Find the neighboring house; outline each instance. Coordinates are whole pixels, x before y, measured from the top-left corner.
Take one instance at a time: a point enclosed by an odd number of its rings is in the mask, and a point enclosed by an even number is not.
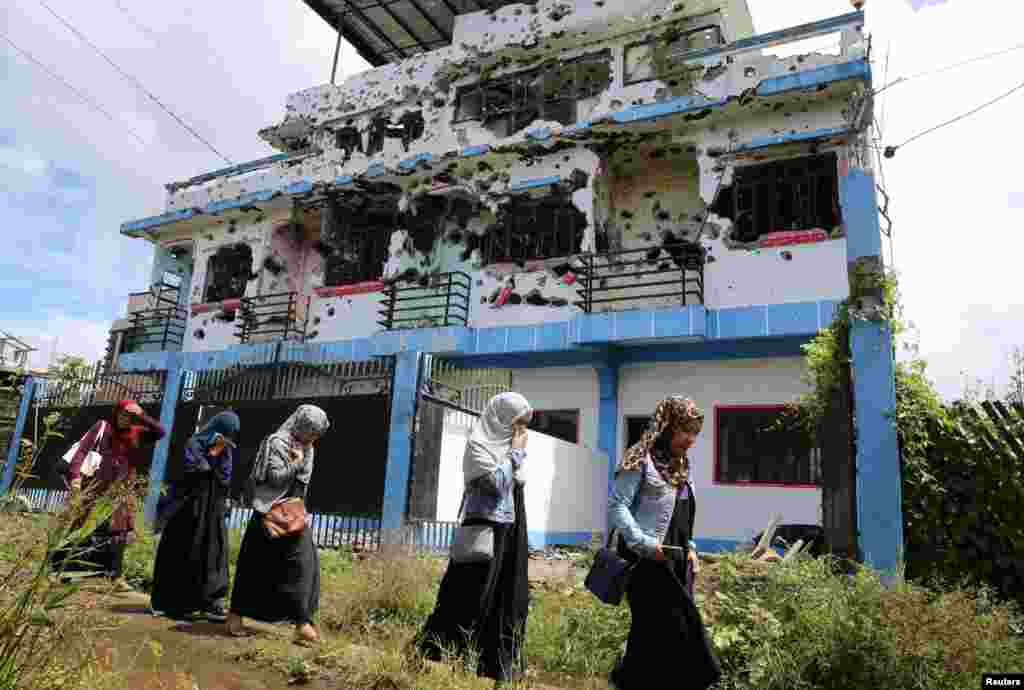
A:
[[[20,387],[24,375],[30,373],[30,354],[37,350],[22,340],[3,331],[0,331],[0,468],[5,466],[11,447],[12,436],[15,430],[21,396]]]
[[[169,185],[163,214],[124,223],[121,232],[156,245],[151,292],[132,296],[129,318],[112,333],[111,360],[123,372],[169,371],[166,395],[182,397],[174,437],[180,439],[212,405],[245,403],[255,444],[291,399],[348,399],[331,414],[345,443],[317,456],[328,482],[314,485],[323,510],[382,515],[385,525],[454,516],[437,494],[441,450],[424,460],[424,407],[454,398],[421,393],[443,367],[464,367],[525,394],[539,410],[536,429],[567,445],[599,454],[603,487],[623,449],[637,439],[657,401],[670,394],[692,395],[707,411],[706,427],[690,457],[700,505],[696,533],[706,546],[726,546],[751,537],[778,510],[786,522],[820,524],[822,457],[798,438],[762,431],[804,389],[801,346],[830,321],[837,303],[851,295],[849,265],[880,271],[880,242],[868,126],[873,121],[871,71],[861,11],[759,36],[744,0],[510,3],[478,0],[403,0],[362,9],[360,3],[305,0],[376,68],[287,97],[284,120],[259,132],[280,154]],[[894,559],[899,512],[896,438],[886,430],[892,380],[889,334],[870,319],[854,329],[857,431],[873,463],[861,467],[870,505],[861,508],[862,552],[884,567]],[[596,503],[535,540],[583,539],[604,508]],[[562,507],[583,502],[569,491],[556,496]],[[806,40],[827,50],[807,53]],[[872,291],[856,294],[870,307]]]

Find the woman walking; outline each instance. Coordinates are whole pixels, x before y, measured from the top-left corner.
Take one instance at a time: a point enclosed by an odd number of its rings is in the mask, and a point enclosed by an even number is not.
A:
[[[464,457],[464,526],[489,526],[493,531],[493,556],[485,562],[451,562],[441,582],[435,609],[413,643],[424,658],[439,661],[448,653],[464,657],[470,649],[478,653],[477,675],[496,680],[496,686],[513,679],[522,672],[522,654],[529,603],[528,574],[528,546],[522,468],[526,455],[527,426],[532,419],[532,408],[524,397],[516,393],[503,393],[491,399],[471,431]]]
[[[247,490],[249,501],[254,511],[244,534],[236,569],[235,581],[227,623],[231,635],[246,635],[242,621],[246,617],[266,622],[292,621],[296,626],[296,641],[310,643],[319,641],[319,634],[313,622],[319,603],[320,586],[318,553],[309,530],[304,528],[298,535],[271,536],[264,525],[264,517],[278,503],[289,498],[305,498],[314,467],[314,445],[329,428],[327,414],[314,405],[301,405],[276,432],[264,439],[254,461]]]
[[[692,400],[678,396],[665,399],[658,404],[649,426],[639,443],[628,449],[616,473],[615,485],[610,497],[608,519],[610,529],[619,529],[625,543],[619,547],[622,557],[638,562],[632,571],[627,591],[632,620],[625,653],[611,675],[612,685],[620,690],[632,690],[649,686],[652,671],[665,667],[666,659],[685,674],[687,688],[704,689],[719,681],[721,670],[692,597],[692,575],[687,566],[697,568],[697,553],[691,541],[695,511],[695,501],[689,478],[688,450],[694,444],[703,426],[703,414]]]
[[[135,401],[123,400],[115,407],[110,434],[103,430],[109,425],[98,421],[81,440],[77,452],[70,462],[67,476],[73,495],[79,495],[82,487],[82,465],[90,449],[95,448],[102,458],[93,476],[77,522],[83,525],[99,497],[109,494],[116,484],[131,484],[136,478],[138,468],[148,461],[148,449],[167,434],[160,422],[147,416]],[[111,579],[117,591],[128,591],[132,589],[123,578],[124,549],[135,539],[135,522],[137,502],[133,491],[118,491],[114,497],[115,505],[111,517],[97,528],[94,534],[94,547],[83,557],[75,559],[85,562],[86,567],[99,570]]]
[[[157,521],[162,533],[155,560],[151,606],[154,614],[178,619],[189,618],[198,610],[210,621],[221,622],[226,620],[224,601],[229,588],[226,501],[230,487],[235,448],[240,427],[239,416],[227,410],[216,415],[186,443],[183,479],[172,483],[166,496],[162,498],[158,507]]]

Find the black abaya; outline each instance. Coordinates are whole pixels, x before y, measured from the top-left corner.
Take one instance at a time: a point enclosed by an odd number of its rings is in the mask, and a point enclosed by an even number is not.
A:
[[[263,514],[254,511],[245,531],[237,564],[230,611],[240,616],[270,623],[289,621],[298,624],[312,623],[319,606],[320,584],[319,558],[310,529],[305,529],[298,537],[270,538],[262,523]]]
[[[692,595],[692,569],[688,568],[685,551],[665,550],[669,560],[664,562],[647,559],[640,560],[632,572],[626,593],[632,616],[626,651],[610,678],[619,690],[631,690],[650,687],[650,676],[659,672],[670,659],[672,666],[684,670],[679,680],[688,690],[702,690],[716,683],[721,675],[720,666]],[[664,545],[688,547],[695,513],[695,503],[687,487],[676,502],[672,518],[664,540]]]
[[[478,519],[467,519],[464,524],[490,524],[495,528],[494,558],[487,563],[473,564],[450,563],[441,583],[435,609],[418,635],[416,643],[420,651],[427,659],[439,661],[447,654],[466,657],[472,647],[480,654],[476,671],[479,676],[505,681],[511,680],[522,671],[522,657],[529,604],[527,528],[522,485],[514,487],[515,522],[511,524],[494,523]]]
[[[227,596],[229,585],[228,560],[228,536],[225,522],[227,489],[215,476],[213,471],[186,475],[186,479],[174,488],[179,495],[175,511],[169,518],[161,536],[154,565],[154,578],[151,604],[153,609],[173,616],[208,610]]]

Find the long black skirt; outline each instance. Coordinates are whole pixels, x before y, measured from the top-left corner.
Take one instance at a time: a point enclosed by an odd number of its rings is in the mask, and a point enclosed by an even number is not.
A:
[[[98,526],[84,541],[68,548],[54,551],[51,555],[51,567],[63,575],[81,574],[86,573],[104,575],[110,577],[121,577],[123,573],[123,566],[126,544],[115,539],[108,520]]]
[[[513,524],[491,523],[483,520],[467,519],[464,524],[492,524],[495,530],[494,557],[490,562],[479,564],[459,564],[451,562],[441,582],[435,609],[416,638],[416,645],[425,658],[439,662],[447,655],[469,658],[472,650],[478,654],[476,671],[479,676],[505,681],[513,680],[523,670],[522,657],[529,604],[527,529],[522,487],[515,487],[516,520]]]
[[[651,687],[651,680],[669,664],[681,674],[680,681],[687,690],[702,690],[716,683],[721,676],[721,670],[699,612],[690,594],[675,574],[665,564],[645,559],[634,568],[627,591],[627,598],[632,616],[626,651],[610,677],[618,690],[635,690]]]
[[[151,602],[152,608],[172,616],[206,610],[226,597],[229,588],[228,553],[228,535],[225,522],[226,504],[226,490],[211,476],[203,476],[189,487],[189,493],[180,506],[169,519],[161,536],[155,560]]]
[[[319,556],[313,541],[311,530],[306,529],[297,537],[270,538],[262,525],[262,514],[254,511],[245,531],[236,568],[234,587],[232,593],[230,611],[244,617],[270,623],[288,621],[297,624],[312,623],[319,607],[320,587]]]

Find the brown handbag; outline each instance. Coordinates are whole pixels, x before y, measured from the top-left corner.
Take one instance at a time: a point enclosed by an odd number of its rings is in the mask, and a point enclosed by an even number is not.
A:
[[[263,517],[263,525],[270,538],[275,539],[283,537],[300,535],[304,530],[306,526],[307,515],[302,497],[292,497],[276,503],[272,507]]]

